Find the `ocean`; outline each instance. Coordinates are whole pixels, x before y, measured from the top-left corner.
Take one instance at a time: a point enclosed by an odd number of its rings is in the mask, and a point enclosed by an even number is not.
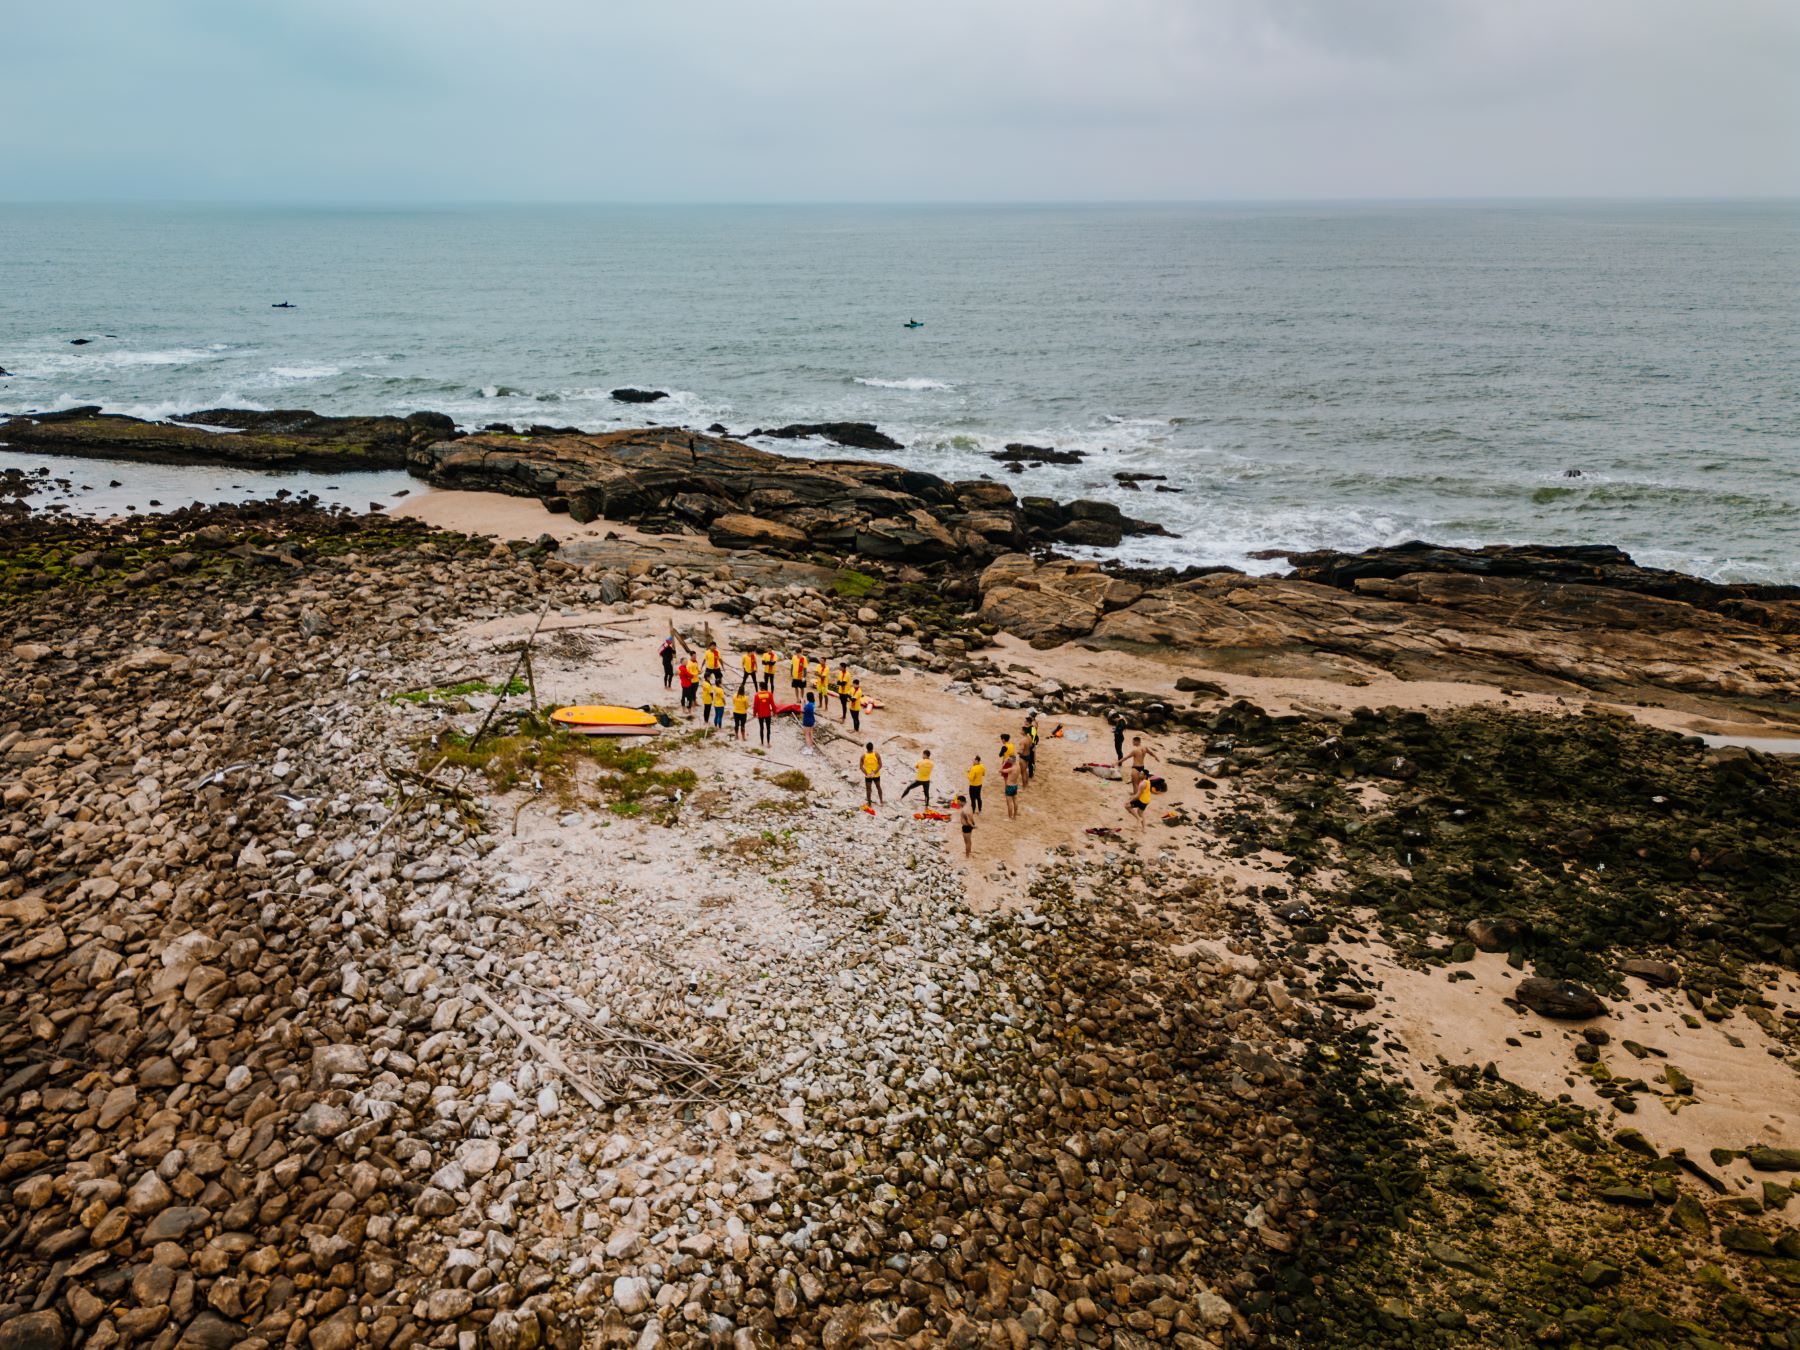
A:
[[[217,405],[353,413],[441,410],[467,425],[544,423],[600,429],[659,422],[745,431],[797,421],[872,420],[906,445],[890,457],[950,477],[996,476],[1023,494],[1106,498],[1178,535],[1127,542],[1131,562],[1276,568],[1266,549],[1357,548],[1417,538],[1456,544],[1533,541],[1619,544],[1643,562],[1727,580],[1800,582],[1800,203],[1600,203],[1064,207],[593,207],[390,209],[0,206],[0,413],[86,405],[159,418]],[[989,453],[1016,441],[1086,452],[1082,463],[1009,474]],[[672,391],[668,402],[630,407],[609,398],[625,384]],[[1165,474],[1169,492],[1125,488],[1117,473]],[[828,453],[815,443],[772,442],[787,453]],[[0,453],[0,465],[45,461]]]

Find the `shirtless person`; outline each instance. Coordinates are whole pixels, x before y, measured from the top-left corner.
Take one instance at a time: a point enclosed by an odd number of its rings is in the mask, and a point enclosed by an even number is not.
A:
[[[964,857],[972,857],[972,835],[975,828],[975,818],[969,803],[964,797],[958,795],[953,803],[958,815],[958,821],[964,844]]]
[[[1133,736],[1131,750],[1118,761],[1118,766],[1122,766],[1127,758],[1131,761],[1130,783],[1134,790],[1138,786],[1140,779],[1148,777],[1146,758],[1159,759],[1158,753],[1143,744],[1141,736]]]

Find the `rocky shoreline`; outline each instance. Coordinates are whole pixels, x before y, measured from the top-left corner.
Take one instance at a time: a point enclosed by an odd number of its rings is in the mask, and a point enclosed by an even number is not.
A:
[[[803,463],[751,520],[855,501],[856,547],[759,551],[707,505],[671,515],[679,441],[471,437],[406,446],[436,471],[607,507],[596,518],[679,527],[659,541],[501,542],[274,502],[103,523],[13,513],[0,524],[0,708],[0,1252],[0,1349],[306,1345],[312,1350],[628,1345],[1106,1346],[1679,1344],[1789,1347],[1800,1268],[1794,1118],[1682,1145],[1738,1051],[1795,1081],[1800,1018],[1791,900],[1800,881],[1800,767],[1753,751],[1718,752],[1567,699],[1595,691],[1741,721],[1794,709],[1794,597],[1650,573],[1609,552],[1524,550],[1299,558],[1292,578],[1135,576],[1006,549],[968,523],[969,504],[887,466]],[[665,624],[854,656],[898,705],[899,747],[1029,704],[1094,737],[1115,710],[1163,739],[1189,806],[1145,840],[1094,838],[1046,811],[1093,749],[1062,742],[1019,853],[978,876],[904,815],[866,821],[854,808],[848,744],[826,726],[822,760],[764,761],[671,730],[642,758],[547,739],[502,679],[528,638],[546,699],[642,677]],[[1386,1000],[1428,987],[1444,1021],[1505,1017],[1479,1057],[1434,1062]],[[1359,710],[1320,691],[1402,690],[1409,675],[1483,690],[1491,702],[1467,711]],[[719,503],[744,506],[770,469],[752,450],[701,437]],[[899,496],[954,545],[926,566],[861,545],[896,522]],[[1575,981],[1606,1015],[1565,1024],[1542,1017],[1519,975]],[[1248,667],[1306,688],[1275,714],[1233,692]],[[434,775],[491,711],[505,746]],[[1654,1013],[1695,1038],[1690,1048],[1636,1028]],[[1562,1080],[1528,1077],[1541,1046]]]

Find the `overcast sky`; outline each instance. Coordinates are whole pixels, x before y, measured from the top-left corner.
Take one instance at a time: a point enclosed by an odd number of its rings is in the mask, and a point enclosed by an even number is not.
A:
[[[1800,194],[1800,0],[889,0],[107,0],[11,5],[0,38],[0,197],[18,200],[138,198],[304,201],[1222,200],[1271,198]]]

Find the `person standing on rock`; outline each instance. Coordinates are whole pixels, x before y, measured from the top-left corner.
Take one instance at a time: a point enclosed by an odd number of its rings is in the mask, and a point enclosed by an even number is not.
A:
[[[811,693],[804,694],[801,711],[801,721],[806,751],[810,753],[816,753],[814,741],[817,706]]]
[[[1003,793],[1008,819],[1016,818],[1019,813],[1017,798],[1019,787],[1019,768],[1016,755],[1005,755],[1002,759],[1000,770],[1004,786]]]
[[[968,793],[968,803],[973,812],[980,813],[982,809],[982,788],[984,783],[986,767],[977,753],[967,771]]]
[[[675,677],[675,638],[671,635],[664,638],[659,651],[663,673],[663,688],[668,689],[673,686]]]
[[[901,795],[902,800],[915,789],[923,789],[924,805],[930,811],[931,778],[934,768],[930,748],[923,750],[922,758],[916,764],[915,769],[916,775],[915,780],[902,790]]]
[[[808,659],[803,653],[795,652],[790,659],[790,677],[794,701],[803,703],[808,665]]]
[[[876,801],[885,804],[881,783],[882,758],[875,750],[873,742],[867,742],[865,746],[865,751],[861,758],[861,765],[865,781],[865,805],[871,805]]]
[[[774,711],[773,678],[771,677],[767,687],[757,689],[752,700],[752,711],[758,723],[759,743],[764,746],[772,746],[772,734]]]
[[[859,680],[852,683],[848,704],[853,732],[860,732],[860,719],[863,702],[863,692]]]
[[[975,818],[970,803],[961,796],[957,796],[953,802],[958,814],[958,821],[964,845],[964,854],[966,858],[972,856],[972,837],[975,827]]]

